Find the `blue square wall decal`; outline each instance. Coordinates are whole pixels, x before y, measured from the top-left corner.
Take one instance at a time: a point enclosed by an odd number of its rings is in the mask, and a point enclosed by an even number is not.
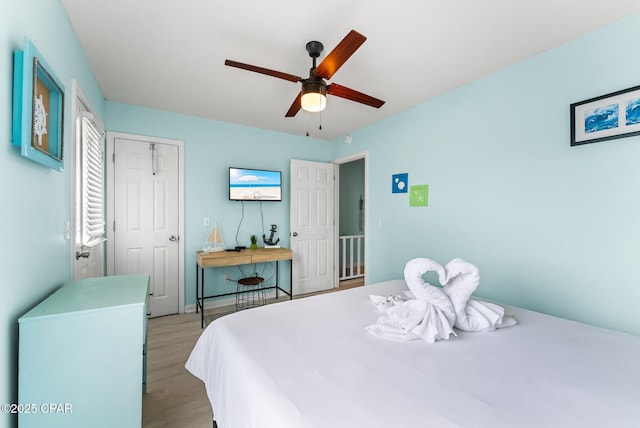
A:
[[[392,193],[408,193],[408,173],[402,173],[400,174],[396,174],[392,175]]]

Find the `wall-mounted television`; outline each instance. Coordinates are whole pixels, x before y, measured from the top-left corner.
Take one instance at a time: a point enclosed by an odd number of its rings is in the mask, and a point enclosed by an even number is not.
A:
[[[281,176],[281,172],[268,170],[231,167],[229,169],[229,200],[236,201],[282,201],[282,187]]]

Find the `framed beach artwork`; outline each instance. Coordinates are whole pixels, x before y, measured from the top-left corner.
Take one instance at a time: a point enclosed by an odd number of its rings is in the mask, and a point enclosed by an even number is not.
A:
[[[24,157],[58,171],[63,171],[63,131],[64,87],[47,62],[29,39],[25,37],[23,50],[18,50],[14,54],[13,118],[12,129],[12,144],[20,148],[20,153]]]
[[[640,85],[623,90],[571,104],[570,109],[571,131],[571,146],[579,145],[638,135],[640,135]]]

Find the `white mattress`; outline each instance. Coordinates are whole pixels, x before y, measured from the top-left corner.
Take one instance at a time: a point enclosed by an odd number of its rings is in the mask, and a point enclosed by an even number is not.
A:
[[[195,346],[186,365],[187,369],[204,382],[219,428],[383,427],[388,428],[411,427],[640,427],[640,338],[530,311],[506,306],[507,314],[513,314],[520,325],[491,332],[475,333],[458,332],[458,337],[432,344],[422,341],[396,342],[378,338],[363,330],[381,315],[369,299],[369,294],[391,295],[407,288],[403,281],[391,281],[364,287],[264,306],[222,317],[208,326]]]

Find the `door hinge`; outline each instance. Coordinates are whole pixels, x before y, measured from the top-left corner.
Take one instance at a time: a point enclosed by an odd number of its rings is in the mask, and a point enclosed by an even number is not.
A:
[[[116,223],[117,222],[113,221],[112,228],[113,232],[117,231],[116,230]]]
[[[112,155],[112,163],[115,163],[115,151]]]

